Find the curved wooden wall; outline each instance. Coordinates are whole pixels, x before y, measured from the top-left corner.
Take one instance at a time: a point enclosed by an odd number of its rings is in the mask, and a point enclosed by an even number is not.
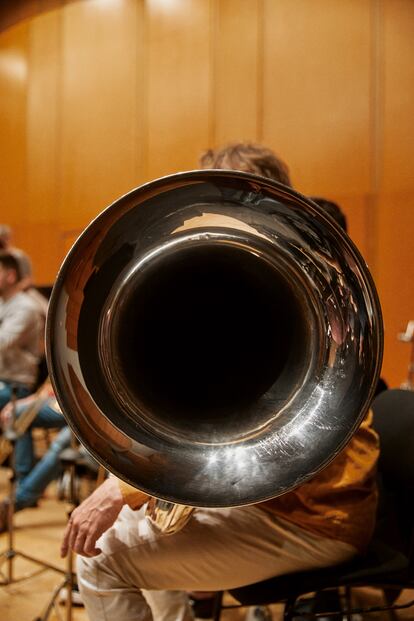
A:
[[[232,140],[249,139],[269,144],[289,163],[295,187],[304,193],[325,196],[341,203],[349,219],[350,233],[369,263],[378,286],[384,312],[386,343],[383,375],[393,386],[405,379],[410,347],[397,341],[397,335],[414,316],[411,250],[414,190],[414,131],[411,119],[414,96],[414,3],[410,0],[182,0],[34,0],[30,2],[4,2],[0,14],[0,220],[13,226],[16,243],[33,257],[38,284],[52,283],[63,257],[80,230],[106,205],[141,182],[175,171],[194,168],[203,148]]]

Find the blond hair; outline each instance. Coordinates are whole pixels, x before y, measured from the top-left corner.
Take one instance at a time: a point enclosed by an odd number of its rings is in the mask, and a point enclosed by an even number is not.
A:
[[[238,170],[257,174],[277,181],[291,187],[291,183],[288,166],[270,149],[258,144],[247,142],[245,143],[233,143],[223,147],[215,149],[209,149],[203,153],[200,159],[201,168]]]

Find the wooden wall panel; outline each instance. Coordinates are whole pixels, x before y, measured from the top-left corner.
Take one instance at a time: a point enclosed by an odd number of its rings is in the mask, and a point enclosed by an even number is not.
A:
[[[26,179],[27,197],[24,220],[20,223],[19,230],[20,244],[33,259],[34,279],[40,284],[47,284],[53,282],[61,260],[58,234],[59,227],[58,208],[59,186],[59,103],[60,25],[60,12],[51,11],[33,19],[30,25],[28,57],[29,77],[27,88],[27,126],[26,133],[27,175]]]
[[[334,2],[327,0],[277,2],[265,0],[264,25],[264,95],[263,140],[277,149],[290,165],[294,184],[302,192],[329,196],[336,193],[355,194],[368,192],[370,187],[370,23],[370,2],[366,0],[350,0],[346,2]]]
[[[62,245],[58,227],[52,221],[48,222],[32,222],[29,224],[25,221],[15,227],[15,235],[16,245],[24,250],[31,257],[32,263],[34,283],[40,286],[50,286],[55,280],[57,272],[65,254]]]
[[[28,67],[28,25],[24,23],[18,25],[3,33],[0,39],[0,136],[1,150],[0,173],[0,221],[6,222],[15,229],[15,242],[19,244],[19,235],[18,226],[24,220],[26,203],[26,110]]]
[[[199,155],[209,144],[211,139],[209,121],[211,106],[211,58],[210,31],[212,19],[212,0],[188,0],[184,2],[166,2],[162,0],[155,0],[147,5],[148,15],[148,177],[152,178],[177,171],[196,168]]]
[[[383,90],[382,112],[383,116],[383,148],[380,154],[382,162],[382,170],[381,191],[386,192],[404,192],[414,189],[413,158],[414,154],[413,94],[414,76],[414,65],[413,61],[414,47],[414,3],[410,0],[393,0],[386,3],[383,18],[384,55],[381,68],[384,83]]]
[[[95,215],[115,199],[137,185],[142,178],[143,141],[139,131],[142,127],[142,67],[138,51],[144,40],[143,29],[142,4],[125,0],[114,3],[90,0],[83,2],[70,4],[64,7],[62,33],[62,66],[61,105],[62,117],[60,221],[63,229],[86,225]]]
[[[28,200],[27,219],[28,223],[46,223],[51,222],[56,225],[58,221],[58,186],[59,182],[60,96],[59,92],[60,78],[60,12],[52,11],[36,18],[31,22],[30,33],[29,65],[30,75],[27,90],[27,131],[26,135],[27,153],[27,178]]]
[[[397,385],[405,379],[410,356],[410,346],[399,341],[398,333],[404,330],[409,320],[414,319],[414,264],[412,250],[412,242],[414,230],[414,128],[412,120],[414,93],[414,68],[412,60],[414,53],[414,4],[409,0],[394,0],[384,3],[382,27],[382,56],[380,69],[383,81],[381,106],[382,120],[382,144],[378,155],[381,174],[380,183],[380,194],[377,215],[378,219],[376,273],[383,309],[385,324],[385,343],[384,374],[392,385]]]
[[[214,21],[212,70],[213,76],[212,141],[211,146],[220,145],[239,140],[256,141],[260,140],[262,104],[262,43],[261,38],[263,22],[262,1],[252,0],[245,2],[234,0],[223,2],[216,0]]]

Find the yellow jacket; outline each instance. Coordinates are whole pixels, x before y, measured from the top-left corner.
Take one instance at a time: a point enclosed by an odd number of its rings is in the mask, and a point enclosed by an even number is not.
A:
[[[338,540],[348,543],[363,551],[371,538],[375,524],[377,501],[376,468],[379,452],[379,439],[371,424],[373,418],[370,411],[348,444],[329,465],[309,481],[294,490],[274,499],[259,504],[260,507],[285,519],[309,531],[331,539]]]

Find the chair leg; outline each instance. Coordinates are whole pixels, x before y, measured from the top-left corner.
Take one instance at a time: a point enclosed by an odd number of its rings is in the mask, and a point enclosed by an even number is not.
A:
[[[345,592],[346,610],[347,608],[346,616],[346,620],[348,621],[352,621],[352,596],[351,589],[348,585],[345,588]]]
[[[292,621],[295,615],[295,607],[296,599],[298,598],[291,598],[286,601],[283,613],[283,621]]]
[[[340,619],[340,614],[343,609],[341,603],[341,599],[339,591],[337,588],[327,590],[317,591],[315,595],[314,602],[313,612],[318,613],[326,613],[326,617],[323,619]],[[330,616],[328,616],[329,611],[330,612],[334,613]]]
[[[398,598],[402,591],[402,589],[391,589],[383,588],[383,595],[387,606],[392,606]],[[398,614],[391,608],[387,611],[391,621],[398,621]]]
[[[224,593],[223,591],[220,591],[215,594],[214,600],[213,611],[213,621],[219,621],[221,616],[222,606],[223,599]]]

